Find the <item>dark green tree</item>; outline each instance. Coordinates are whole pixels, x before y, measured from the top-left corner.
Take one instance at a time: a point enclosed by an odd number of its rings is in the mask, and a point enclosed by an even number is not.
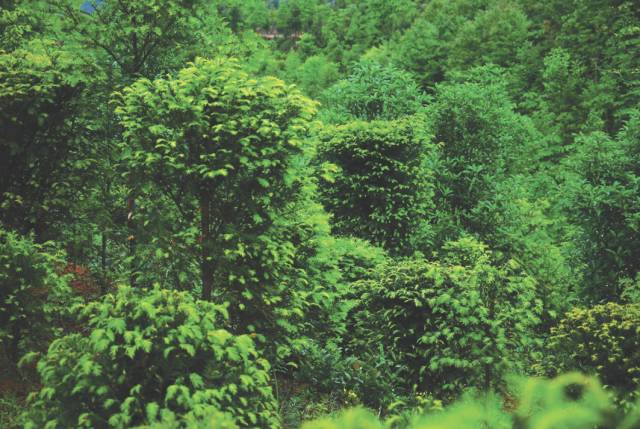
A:
[[[432,208],[434,165],[437,161],[436,148],[430,144],[430,137],[416,123],[423,122],[421,118],[409,117],[395,121],[378,121],[366,122],[358,121],[335,127],[329,127],[324,131],[319,149],[319,158],[337,168],[335,173],[321,183],[321,199],[332,216],[334,229],[338,234],[351,235],[368,240],[396,254],[409,254],[420,246],[428,247],[430,238],[429,215]]]

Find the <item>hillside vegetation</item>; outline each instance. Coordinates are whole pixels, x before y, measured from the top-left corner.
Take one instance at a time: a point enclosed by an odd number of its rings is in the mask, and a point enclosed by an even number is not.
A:
[[[0,0],[0,428],[299,429],[640,429],[640,154],[640,5],[631,0]]]

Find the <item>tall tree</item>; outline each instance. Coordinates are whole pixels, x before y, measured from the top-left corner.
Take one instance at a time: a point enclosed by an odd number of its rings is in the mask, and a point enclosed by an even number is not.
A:
[[[172,195],[178,209],[187,213],[196,201],[200,216],[200,258],[203,299],[211,298],[216,267],[234,246],[244,247],[247,240],[258,240],[274,222],[279,210],[295,196],[296,179],[291,166],[292,158],[301,151],[300,137],[305,131],[314,112],[314,104],[275,78],[252,78],[240,70],[236,62],[227,58],[220,58],[210,61],[199,59],[190,66],[180,71],[176,77],[159,78],[153,81],[140,79],[120,94],[117,111],[123,127],[126,144],[132,148],[128,163]]]

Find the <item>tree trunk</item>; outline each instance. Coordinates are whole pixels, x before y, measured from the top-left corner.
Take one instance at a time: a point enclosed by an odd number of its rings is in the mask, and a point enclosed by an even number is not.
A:
[[[127,226],[128,232],[129,256],[131,260],[130,267],[130,284],[132,287],[135,286],[135,278],[134,274],[135,268],[135,261],[134,257],[135,253],[135,224],[133,219],[135,204],[135,197],[131,191],[127,199]]]
[[[106,261],[107,257],[107,238],[106,231],[104,228],[101,233],[101,275],[102,279],[101,284],[101,294],[104,295],[107,290],[107,265]]]
[[[211,240],[210,233],[210,197],[206,191],[202,191],[200,197],[201,223],[201,270],[202,292],[202,300],[210,300],[213,287],[213,276],[214,272],[213,267],[213,262],[211,259],[210,244]]]

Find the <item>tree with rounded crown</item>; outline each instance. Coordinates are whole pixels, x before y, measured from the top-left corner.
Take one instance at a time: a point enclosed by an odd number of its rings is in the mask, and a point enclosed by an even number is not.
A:
[[[315,105],[297,90],[272,77],[253,78],[242,71],[235,59],[217,58],[212,60],[198,59],[175,75],[152,80],[140,79],[117,95],[117,113],[124,129],[125,159],[132,171],[136,171],[169,195],[186,219],[200,220],[200,261],[203,299],[210,299],[217,268],[225,273],[224,281],[238,280],[241,285],[252,281],[257,284],[273,282],[272,267],[259,267],[249,274],[252,279],[238,279],[222,265],[225,260],[233,260],[233,255],[244,258],[248,252],[258,259],[265,249],[260,248],[283,208],[296,197],[300,174],[293,161],[302,153],[302,139],[315,112]],[[271,248],[270,253],[279,251]]]

